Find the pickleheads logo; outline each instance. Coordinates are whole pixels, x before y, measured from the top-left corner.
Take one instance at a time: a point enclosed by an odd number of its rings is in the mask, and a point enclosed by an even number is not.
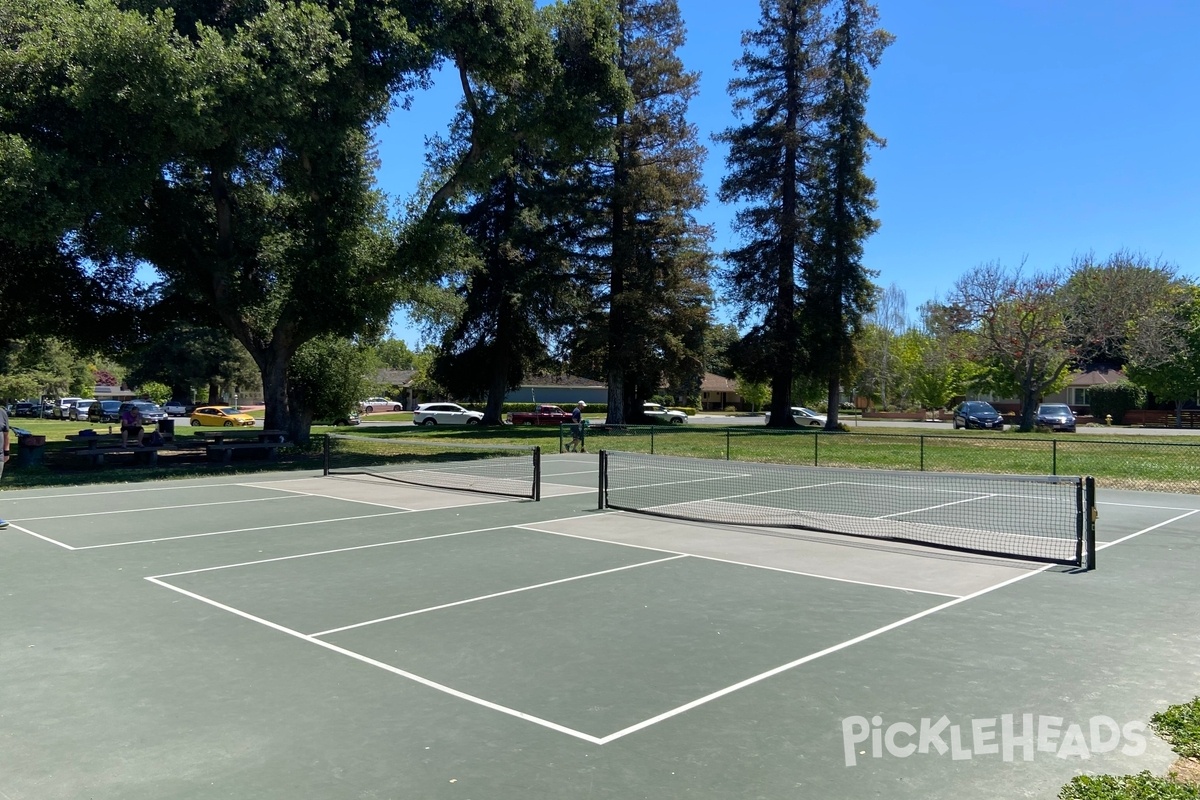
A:
[[[898,721],[885,725],[882,716],[843,718],[841,726],[846,767],[855,766],[861,756],[881,759],[886,756],[905,758],[915,755],[949,756],[953,761],[998,756],[1007,762],[1017,760],[1032,761],[1037,753],[1046,753],[1062,759],[1075,758],[1082,759],[1120,749],[1124,755],[1140,756],[1146,748],[1145,723],[1134,721],[1120,725],[1108,716],[1093,716],[1085,723],[1066,724],[1065,718],[1058,716],[1026,714],[1019,715],[1006,714],[999,717],[972,719],[963,724],[953,724],[945,714],[938,719],[922,718],[916,725],[906,721]]]

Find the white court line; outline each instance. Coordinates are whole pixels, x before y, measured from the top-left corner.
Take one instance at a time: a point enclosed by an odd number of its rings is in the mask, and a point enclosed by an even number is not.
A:
[[[77,548],[66,544],[44,535],[35,532],[16,524],[10,523],[10,529],[19,531],[47,542],[68,550],[76,550]]]
[[[256,488],[271,488],[241,481],[204,484],[194,484],[174,486],[155,486],[105,491],[81,492],[52,495],[35,495],[13,498],[18,501],[90,497],[124,494],[215,488],[223,488],[231,486],[236,486]],[[278,482],[289,482],[303,480],[309,480],[316,476],[280,478]]]
[[[398,511],[338,518],[286,523],[183,535],[162,537],[85,546],[74,547],[75,550],[86,550],[107,548],[214,536],[312,525],[335,523],[400,515],[416,512],[401,510]]]
[[[205,508],[213,506],[248,503],[288,500],[297,499],[289,496],[283,497],[271,497],[220,501],[140,508],[105,511],[95,511],[83,513],[38,517],[23,517],[21,521],[36,521],[85,517],[120,514],[139,513],[151,511],[170,510],[189,508]]]
[[[965,596],[959,597],[814,653],[810,654],[721,689],[601,738],[599,744],[606,744],[680,714],[794,668],[868,640],[935,613],[1020,581],[1049,569],[1056,565],[1046,565],[1034,571],[1018,575],[1000,583]]]
[[[693,558],[739,566],[748,567],[812,578],[912,593],[927,594],[944,597],[957,598],[962,596],[953,594],[857,580],[795,570],[727,559],[717,557],[634,544],[537,528],[532,526],[544,523],[527,523],[516,527],[548,534],[602,543],[688,556]]]
[[[180,588],[148,576],[147,580],[159,586],[179,593],[227,612],[334,652],[469,702],[598,745],[602,743],[598,738],[582,732],[469,694],[374,659],[261,618],[195,593]]]
[[[416,511],[416,509],[384,503],[373,502],[364,500],[344,498],[333,495],[322,494],[314,492],[303,491],[298,489],[282,488],[276,490],[302,496],[330,500],[335,500],[352,503],[380,507],[411,511]],[[256,488],[271,489],[272,487],[255,484],[246,484]]]
[[[489,527],[431,535],[429,536],[346,547],[236,563],[150,576],[154,578],[166,578],[252,565],[360,550],[423,541],[512,528],[518,527],[513,525],[500,525]],[[557,522],[586,518],[581,516],[573,516],[546,521]]]
[[[1141,535],[1198,513],[1200,513],[1200,509],[1194,509],[1165,521],[1115,540],[1097,544],[1096,549],[1098,551],[1119,543],[1124,542]]]
[[[972,502],[998,497],[994,494],[986,494],[977,496],[921,508],[874,517],[873,519],[886,519],[911,514],[919,513],[959,504]]]
[[[307,634],[313,638],[421,614],[528,591],[637,568],[688,557],[686,554],[677,554],[666,558],[626,565],[619,567],[559,579],[470,598],[357,623],[319,632]]]
[[[1161,506],[1145,504],[1123,503],[1104,501],[1097,501],[1096,505],[1107,505],[1120,507],[1141,508],[1174,511],[1194,511],[1199,509],[1193,509],[1182,507]]]
[[[619,487],[613,491],[635,490],[645,488],[654,488],[662,486],[672,486],[695,483],[717,481],[733,478],[750,477],[748,474],[730,473],[707,477],[678,481],[657,482],[653,483]],[[795,488],[809,488],[807,487],[792,487]]]

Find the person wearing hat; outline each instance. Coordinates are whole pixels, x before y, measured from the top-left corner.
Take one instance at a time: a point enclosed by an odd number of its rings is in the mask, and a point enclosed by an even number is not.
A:
[[[572,439],[566,448],[570,452],[586,452],[583,431],[583,410],[586,406],[585,402],[580,399],[572,412]]]

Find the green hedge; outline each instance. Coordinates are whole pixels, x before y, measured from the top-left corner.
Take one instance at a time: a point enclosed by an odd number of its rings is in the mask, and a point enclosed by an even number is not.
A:
[[[1122,424],[1125,412],[1142,407],[1146,399],[1145,390],[1126,381],[1088,389],[1089,410],[1092,417],[1098,421],[1103,421],[1107,415],[1111,415],[1115,424]]]
[[[533,412],[539,407],[545,405],[556,405],[569,414],[576,404],[516,402],[502,404],[502,414],[513,412]],[[606,405],[589,403],[586,407],[586,414],[606,414]],[[460,403],[465,409],[483,412],[487,408],[485,403],[465,403]]]
[[[1200,800],[1200,787],[1189,786],[1164,777],[1155,776],[1146,770],[1136,775],[1113,776],[1109,775],[1089,776],[1077,776],[1059,792],[1059,800]]]
[[[1200,696],[1185,704],[1172,705],[1164,711],[1154,714],[1150,720],[1151,727],[1158,735],[1169,743],[1177,754],[1186,758],[1200,759]]]

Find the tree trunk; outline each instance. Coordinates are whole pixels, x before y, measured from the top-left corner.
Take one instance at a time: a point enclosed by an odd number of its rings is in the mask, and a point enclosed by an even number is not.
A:
[[[827,401],[827,420],[824,429],[830,431],[839,430],[839,417],[841,390],[841,383],[839,378],[835,375],[830,378],[828,386]]]
[[[606,423],[610,425],[617,425],[626,424],[627,418],[625,411],[626,402],[624,382],[624,370],[610,357],[610,364],[607,377],[608,381]]]
[[[500,359],[494,366],[483,417],[481,425],[500,425],[504,424],[503,415],[503,404],[507,391],[507,364],[503,363],[506,359]]]

